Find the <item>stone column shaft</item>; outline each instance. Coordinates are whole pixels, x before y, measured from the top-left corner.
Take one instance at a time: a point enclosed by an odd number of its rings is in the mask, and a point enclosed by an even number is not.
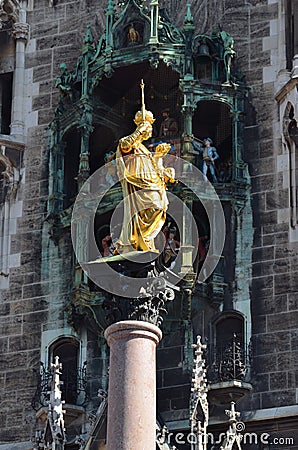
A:
[[[14,75],[13,90],[12,115],[11,128],[11,135],[15,136],[19,141],[24,141],[24,95],[25,73],[25,48],[29,32],[29,24],[19,22],[14,24],[13,33],[16,40],[16,58]]]
[[[105,336],[110,347],[110,357],[108,407],[107,442],[107,450],[155,450],[156,444],[156,347],[160,340],[162,335],[158,327],[146,322],[129,320],[115,323],[106,329]]]

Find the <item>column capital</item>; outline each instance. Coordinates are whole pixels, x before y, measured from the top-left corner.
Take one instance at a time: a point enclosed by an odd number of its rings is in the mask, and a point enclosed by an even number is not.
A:
[[[28,23],[16,22],[13,26],[13,35],[16,40],[22,40],[26,42],[27,42],[29,35],[29,25]]]
[[[160,341],[162,337],[162,333],[160,329],[154,324],[142,321],[127,320],[125,321],[121,321],[111,325],[106,329],[105,333],[105,337],[109,346],[113,340],[117,340],[127,338],[131,339],[134,338],[146,338],[151,339],[157,346]]]
[[[160,326],[163,320],[162,315],[167,313],[166,304],[174,300],[174,291],[170,288],[166,287],[165,282],[163,286],[159,283],[161,279],[160,278],[155,280],[146,290],[145,287],[137,298],[129,298],[106,294],[106,298],[102,305],[105,312],[107,322],[110,324],[121,321],[139,321],[157,326]]]

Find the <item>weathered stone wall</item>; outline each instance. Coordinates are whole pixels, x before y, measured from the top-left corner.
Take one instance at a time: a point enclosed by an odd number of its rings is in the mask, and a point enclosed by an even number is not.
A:
[[[282,64],[285,59],[284,48],[281,44],[284,38],[282,2],[271,2],[270,7],[258,6],[250,14],[250,26],[253,32],[249,44],[249,55],[247,77],[252,89],[253,103],[256,109],[256,119],[257,129],[249,130],[253,138],[252,145],[248,142],[246,148],[246,155],[252,180],[252,193],[253,221],[255,232],[253,255],[253,279],[251,285],[251,299],[253,323],[254,385],[251,408],[270,408],[297,404],[297,370],[296,357],[297,347],[296,343],[298,314],[296,298],[298,289],[297,265],[298,243],[290,240],[290,223],[288,182],[289,172],[278,167],[279,157],[283,153],[278,119],[278,106],[274,98],[278,88],[277,79],[280,71],[286,67]],[[257,14],[258,10],[265,13],[261,15]]]
[[[12,253],[21,252],[21,267],[11,270],[9,289],[1,291],[0,352],[0,418],[1,422],[0,443],[19,441],[28,442],[33,434],[35,416],[30,404],[35,388],[32,367],[37,368],[41,355],[41,338],[43,332],[57,329],[68,330],[64,308],[68,297],[68,286],[71,274],[70,243],[65,237],[57,246],[50,240],[44,223],[48,190],[48,149],[46,143],[46,129],[53,116],[58,96],[55,81],[61,61],[66,61],[71,70],[74,66],[81,49],[86,26],[90,23],[95,37],[99,36],[104,27],[104,12],[106,3],[98,0],[59,0],[54,8],[49,6],[48,0],[38,0],[27,14],[31,29],[26,58],[26,97],[28,142],[24,155],[25,174],[18,195],[23,201],[23,216],[18,219],[17,233],[12,242]],[[277,130],[278,111],[274,96],[276,92],[275,78],[278,70],[268,39],[277,37],[278,3],[263,1],[227,0],[195,1],[191,5],[198,33],[211,31],[219,25],[233,35],[240,68],[246,75],[247,82],[252,88],[250,98],[256,114],[252,114],[253,108],[248,109],[245,155],[252,181],[253,226],[255,230],[253,256],[253,280],[247,280],[251,287],[251,295],[254,354],[253,393],[246,405],[248,409],[267,408],[297,404],[296,392],[298,380],[297,359],[298,354],[297,337],[298,309],[297,242],[290,242],[288,216],[278,213],[288,205],[287,177],[283,171],[278,172],[277,157],[282,152]],[[183,356],[183,337],[179,330],[162,343],[159,352],[160,410],[168,411],[187,408],[189,386],[181,367]],[[165,0],[160,4],[166,6],[176,22],[182,25],[187,1]],[[175,379],[182,388],[177,397],[168,394],[169,389],[176,390]],[[95,338],[91,336],[88,346],[93,356],[96,347]],[[100,363],[98,359],[90,370],[96,372]],[[93,393],[99,387],[94,380]]]
[[[28,12],[27,19],[30,25],[30,39],[27,45],[26,62],[26,91],[25,98],[27,114],[25,118],[28,136],[27,145],[24,154],[24,174],[18,194],[18,201],[23,200],[22,217],[18,218],[17,233],[11,240],[11,254],[21,252],[21,266],[10,271],[9,289],[0,291],[1,304],[0,339],[1,346],[0,369],[1,377],[0,400],[1,408],[0,443],[23,441],[22,450],[30,448],[30,444],[25,444],[34,436],[36,423],[35,414],[30,404],[36,388],[36,379],[32,368],[39,369],[39,362],[42,358],[42,333],[53,330],[53,336],[56,329],[70,331],[66,319],[65,309],[72,270],[71,245],[69,238],[61,239],[58,246],[49,240],[48,227],[45,223],[48,194],[48,167],[47,126],[52,119],[57,105],[58,93],[55,87],[55,81],[61,61],[66,61],[70,69],[73,68],[81,49],[88,22],[91,23],[95,35],[103,28],[104,5],[99,5],[97,1],[89,2],[59,0],[56,7],[49,7],[49,0],[39,0],[34,2],[34,9]],[[94,346],[92,335],[87,348]],[[95,396],[99,385],[94,387],[93,392]]]

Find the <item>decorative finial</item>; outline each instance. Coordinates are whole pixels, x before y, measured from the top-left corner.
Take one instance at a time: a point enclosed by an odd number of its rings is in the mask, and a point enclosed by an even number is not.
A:
[[[229,417],[229,426],[224,439],[223,444],[220,448],[220,450],[230,450],[234,448],[234,444],[238,444],[237,445],[238,450],[242,450],[241,443],[243,436],[239,431],[243,431],[245,428],[245,424],[242,422],[238,422],[240,415],[240,413],[235,410],[235,402],[231,402],[231,410],[225,410],[226,415]]]
[[[186,14],[184,18],[184,24],[187,25],[193,25],[194,21],[194,19],[191,12],[191,4],[188,3],[187,6],[187,10]]]
[[[204,351],[207,346],[201,343],[201,336],[197,335],[197,343],[192,345],[195,350],[195,355],[193,369],[190,402],[190,412],[191,432],[196,434],[198,443],[206,442],[207,429],[209,418],[209,410],[207,394],[208,389],[207,386],[207,379],[204,355]],[[205,447],[199,446],[200,449]]]
[[[93,33],[92,35],[91,26],[89,23],[87,26],[87,30],[84,40],[84,44],[88,44],[92,45],[94,42]]]
[[[114,14],[115,10],[114,0],[108,0],[107,8],[106,13],[106,15],[110,15]]]

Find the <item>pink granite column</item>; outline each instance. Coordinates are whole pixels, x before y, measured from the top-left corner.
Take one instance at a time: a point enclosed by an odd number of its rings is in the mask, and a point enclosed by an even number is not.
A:
[[[116,323],[106,329],[105,336],[110,347],[110,358],[108,402],[107,445],[107,450],[155,450],[156,422],[156,347],[162,336],[160,329],[154,325],[146,322],[129,320]]]

